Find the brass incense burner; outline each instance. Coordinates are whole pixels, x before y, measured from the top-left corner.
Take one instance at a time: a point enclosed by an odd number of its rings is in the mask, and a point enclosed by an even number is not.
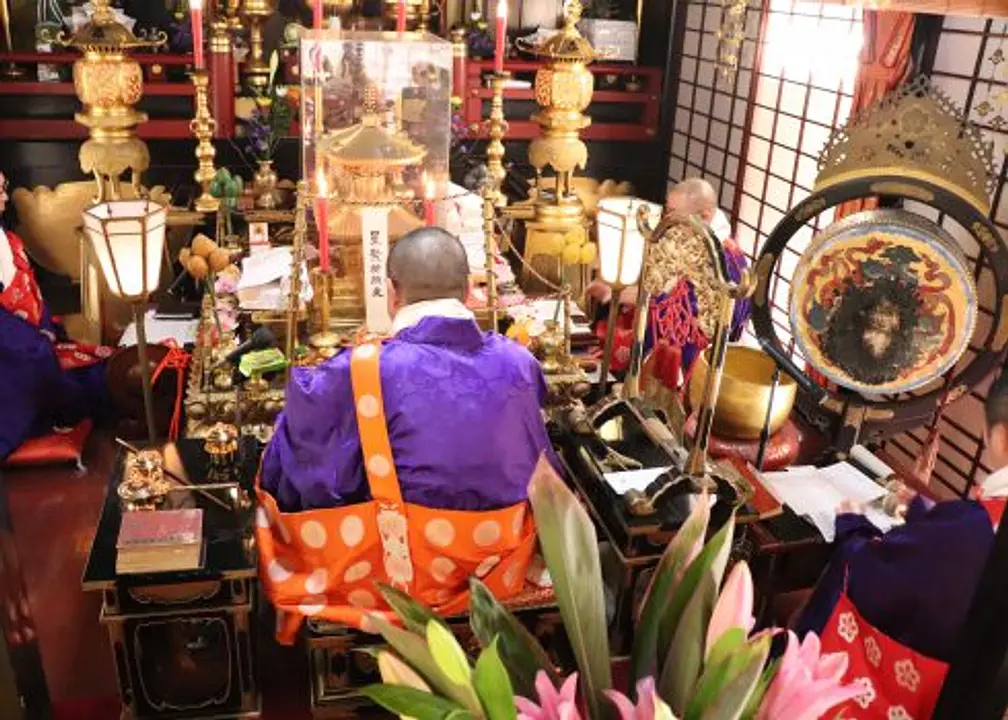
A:
[[[62,32],[52,40],[56,44],[81,51],[83,55],[73,66],[74,89],[83,106],[83,111],[75,115],[75,120],[88,128],[90,137],[80,148],[79,160],[82,171],[93,175],[97,184],[97,202],[120,198],[120,177],[128,171],[135,195],[140,195],[140,176],[149,167],[150,159],[147,145],[135,135],[136,127],[147,120],[147,114],[134,110],[143,95],[143,76],[140,64],[128,55],[131,50],[156,48],[166,44],[167,36],[162,32],[146,38],[139,38],[118,21],[108,0],[95,0],[92,20],[71,36]]]
[[[143,450],[128,457],[123,480],[117,488],[117,493],[126,511],[148,511],[155,510],[162,505],[173,485],[165,475],[163,458],[160,452],[155,450]]]

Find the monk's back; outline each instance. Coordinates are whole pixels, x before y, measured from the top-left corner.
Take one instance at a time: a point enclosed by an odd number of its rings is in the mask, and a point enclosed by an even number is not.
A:
[[[528,479],[541,452],[552,453],[539,407],[546,391],[539,364],[525,349],[499,335],[481,332],[472,320],[427,316],[382,345],[379,364],[385,417],[398,479],[405,501],[435,508],[471,510],[502,507],[526,500]],[[287,405],[263,461],[262,484],[287,511],[338,506],[370,499],[364,471],[357,420],[350,377],[350,353],[344,352],[313,370],[297,371],[288,390]]]
[[[539,455],[548,445],[539,410],[545,389],[538,363],[525,349],[500,335],[480,332],[470,321],[429,317],[385,345],[381,355],[381,377],[389,435],[405,500],[432,507],[460,509],[485,509],[513,504],[527,498],[527,483]]]

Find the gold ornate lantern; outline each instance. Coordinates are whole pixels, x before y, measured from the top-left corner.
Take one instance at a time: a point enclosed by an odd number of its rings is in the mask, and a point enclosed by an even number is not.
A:
[[[164,32],[141,40],[118,21],[107,0],[95,0],[92,20],[70,37],[62,33],[54,40],[58,44],[80,50],[84,56],[73,65],[74,88],[85,109],[74,116],[76,121],[89,128],[90,136],[78,152],[82,171],[94,175],[98,186],[97,201],[120,197],[119,184],[121,176],[129,170],[134,191],[140,192],[140,174],[148,168],[150,159],[146,144],[135,136],[135,127],[147,121],[147,115],[133,109],[143,94],[143,79],[140,64],[127,53],[132,50],[157,47],[167,42]]]
[[[543,59],[546,64],[537,71],[533,95],[542,109],[531,117],[540,127],[540,135],[529,144],[528,157],[536,172],[536,186],[530,200],[513,208],[513,214],[526,221],[527,249],[536,248],[544,255],[561,258],[566,246],[576,247],[584,243],[587,223],[584,205],[571,186],[575,172],[587,165],[588,150],[579,133],[592,123],[584,112],[592,100],[594,79],[587,67],[596,57],[594,49],[575,27],[583,12],[580,0],[573,0],[566,7],[564,28],[540,46],[524,46],[525,50]],[[493,158],[487,163],[497,185],[503,178],[503,166]],[[553,280],[564,274],[555,268],[538,267],[539,272]],[[560,264],[580,262],[579,256],[561,260]],[[551,172],[553,181],[547,185],[543,175]],[[491,143],[493,139],[495,124],[491,121]]]

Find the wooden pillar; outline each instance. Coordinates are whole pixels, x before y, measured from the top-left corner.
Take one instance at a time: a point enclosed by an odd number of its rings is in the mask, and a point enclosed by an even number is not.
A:
[[[233,138],[235,131],[235,67],[233,55],[233,47],[226,18],[221,17],[215,20],[212,27],[208,68],[210,91],[210,111],[216,123],[214,138]]]

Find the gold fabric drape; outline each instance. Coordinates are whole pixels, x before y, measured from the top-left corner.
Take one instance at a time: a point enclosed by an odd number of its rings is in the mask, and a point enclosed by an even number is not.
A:
[[[885,12],[866,10],[863,16],[864,41],[859,68],[855,83],[851,113],[852,118],[897,87],[906,79],[910,66],[910,53],[916,15],[905,12]],[[877,200],[872,198],[846,202],[837,208],[834,219],[838,220],[853,213],[877,207]]]

